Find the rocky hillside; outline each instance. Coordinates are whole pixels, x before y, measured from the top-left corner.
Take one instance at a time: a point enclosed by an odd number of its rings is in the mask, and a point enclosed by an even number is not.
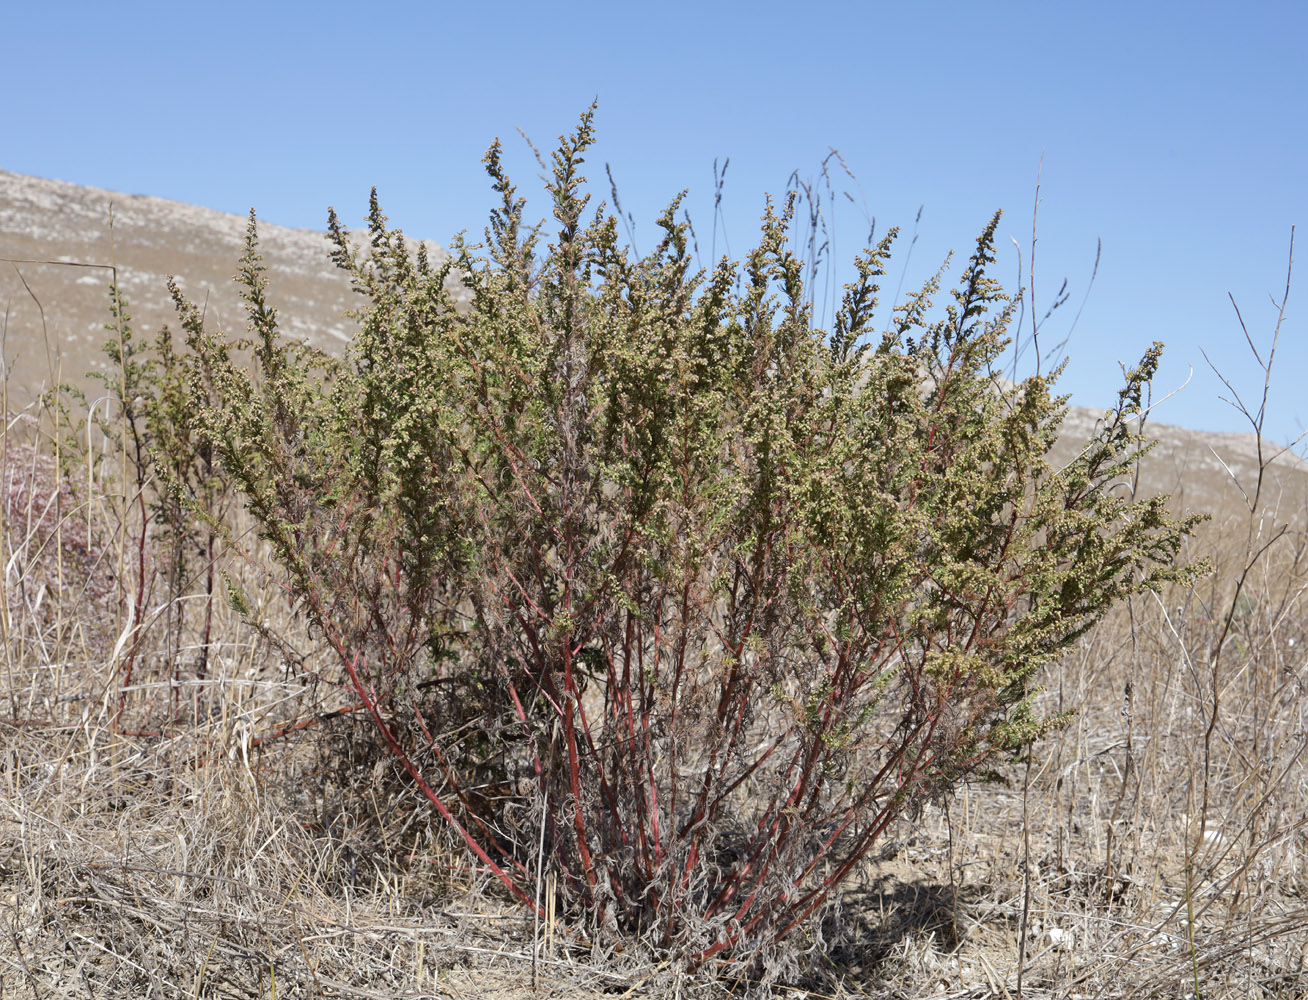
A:
[[[101,364],[111,263],[116,266],[137,332],[148,336],[175,317],[165,284],[167,274],[176,275],[183,289],[221,325],[240,330],[244,322],[237,288],[232,279],[245,231],[246,218],[147,196],[131,195],[0,171],[0,259],[0,308],[4,315],[3,350],[11,410],[54,381],[78,381],[87,370]],[[352,303],[348,280],[330,263],[324,233],[260,224],[261,248],[270,276],[269,298],[279,309],[284,331],[337,351],[352,335],[353,324],[344,314]],[[1151,423],[1148,431],[1159,440],[1143,471],[1143,487],[1173,493],[1179,506],[1217,512],[1219,520],[1237,516],[1257,477],[1257,442],[1250,436],[1211,434]],[[1308,465],[1287,452],[1272,463],[1263,492],[1287,517],[1308,507]],[[1101,412],[1075,407],[1066,420],[1064,449],[1068,454],[1092,432]]]

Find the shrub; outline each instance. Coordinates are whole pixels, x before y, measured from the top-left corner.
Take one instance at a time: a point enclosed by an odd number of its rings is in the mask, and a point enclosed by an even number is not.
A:
[[[800,262],[786,247],[794,199],[764,213],[760,243],[741,267],[723,258],[710,274],[694,273],[676,201],[659,219],[663,239],[648,257],[632,257],[603,206],[591,216],[580,170],[593,137],[590,111],[552,156],[553,243],[530,227],[494,143],[484,161],[499,198],[481,247],[458,240],[439,266],[387,224],[373,192],[367,249],[353,246],[333,213],[331,254],[362,296],[361,329],[342,361],[279,339],[251,219],[241,274],[253,341],[252,373],[178,295],[191,348],[210,376],[196,390],[217,456],[243,495],[305,613],[339,658],[341,683],[368,706],[382,740],[460,839],[524,906],[537,907],[542,863],[556,876],[562,907],[579,933],[641,941],[692,966],[775,964],[780,944],[851,874],[891,823],[998,755],[1016,751],[1062,720],[1035,716],[1030,679],[1122,598],[1184,574],[1171,566],[1192,523],[1169,521],[1162,497],[1128,501],[1107,487],[1126,473],[1142,444],[1131,428],[1160,352],[1151,347],[1078,457],[1059,469],[1047,460],[1064,408],[1048,375],[1009,385],[994,373],[1015,303],[988,274],[998,216],[985,227],[943,314],[933,316],[940,275],[896,309],[884,333],[873,332],[877,288],[895,233],[861,255],[831,332],[812,329]]]

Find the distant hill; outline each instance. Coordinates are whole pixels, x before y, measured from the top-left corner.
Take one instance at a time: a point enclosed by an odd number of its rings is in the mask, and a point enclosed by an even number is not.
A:
[[[225,327],[245,328],[238,288],[232,280],[243,245],[246,218],[142,195],[130,195],[0,171],[0,257],[116,265],[137,333],[152,335],[163,323],[177,324],[165,282],[168,274],[176,275],[182,288]],[[71,379],[99,363],[108,311],[109,270],[42,263],[0,264],[0,306],[8,310],[5,360],[14,365],[11,392],[36,389],[49,382],[50,367],[62,360],[62,378]],[[348,279],[328,261],[328,245],[322,233],[281,227],[260,221],[260,245],[270,276],[269,293],[288,335],[303,337],[326,349],[348,342],[354,326],[343,314],[352,304]],[[49,362],[43,338],[41,308],[50,344]],[[40,305],[23,286],[24,279]]]
[[[126,194],[0,171],[0,258],[62,263],[0,263],[0,312],[4,317],[3,355],[9,378],[10,405],[22,405],[53,380],[80,381],[85,372],[103,364],[104,324],[108,318],[108,269],[66,266],[70,263],[116,265],[137,333],[149,336],[166,323],[177,325],[164,281],[172,273],[193,301],[206,306],[208,317],[230,330],[244,331],[244,315],[233,277],[245,234],[246,218],[152,197]],[[269,299],[278,309],[284,332],[330,351],[341,350],[356,328],[344,314],[354,304],[347,277],[328,261],[328,244],[322,232],[281,227],[260,221],[260,246],[269,274]],[[1255,439],[1247,435],[1211,434],[1149,422],[1146,429],[1159,441],[1143,468],[1142,487],[1172,493],[1180,507],[1218,512],[1219,520],[1237,516],[1243,505],[1241,487],[1251,492],[1257,467]],[[1269,470],[1264,493],[1288,518],[1308,508],[1308,465],[1292,454],[1283,454]],[[1070,456],[1092,431],[1102,411],[1074,407],[1067,417],[1061,455]],[[434,260],[442,252],[428,243]]]

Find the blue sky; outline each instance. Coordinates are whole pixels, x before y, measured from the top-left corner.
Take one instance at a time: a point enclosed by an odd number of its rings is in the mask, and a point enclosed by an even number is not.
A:
[[[1036,179],[1041,175],[1035,288],[1042,312],[1066,277],[1071,299],[1041,331],[1046,345],[1063,338],[1083,299],[1101,240],[1099,272],[1072,335],[1063,387],[1085,406],[1110,403],[1121,372],[1156,338],[1168,344],[1156,396],[1192,379],[1153,419],[1202,429],[1248,430],[1246,421],[1223,404],[1202,350],[1253,400],[1263,384],[1227,296],[1233,294],[1260,349],[1266,349],[1285,280],[1291,224],[1308,222],[1308,100],[1301,48],[1308,39],[1308,5],[1297,3],[809,3],[511,3],[296,3],[154,4],[125,2],[10,5],[0,46],[0,168],[124,191],[157,195],[299,227],[323,228],[328,204],[357,224],[375,183],[391,220],[412,235],[444,242],[456,231],[480,232],[493,199],[479,160],[494,136],[505,140],[509,167],[537,216],[545,214],[532,157],[514,130],[520,127],[545,151],[596,96],[599,143],[587,167],[597,200],[609,198],[604,163],[611,166],[639,248],[652,245],[656,214],[683,187],[705,259],[713,238],[713,163],[729,159],[716,246],[740,258],[753,240],[765,192],[781,195],[793,170],[812,180],[834,146],[858,179],[832,178],[855,197],[834,218],[834,254],[846,261],[859,249],[871,216],[878,234],[897,224],[904,233],[884,294],[921,283],[953,248],[964,256],[992,212],[1002,208],[1000,278],[1017,284],[1016,239],[1029,263]],[[1308,428],[1305,274],[1292,290],[1274,372],[1267,431],[1282,442]]]

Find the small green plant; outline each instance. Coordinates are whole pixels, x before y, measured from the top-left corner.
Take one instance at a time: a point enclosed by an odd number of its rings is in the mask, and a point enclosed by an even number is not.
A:
[[[194,585],[203,580],[202,618],[196,631],[194,674],[202,679],[207,673],[215,596],[215,558],[229,497],[213,463],[212,444],[198,427],[192,396],[204,392],[205,370],[200,359],[179,355],[167,326],[150,342],[135,336],[127,301],[112,282],[109,288],[110,320],[103,349],[109,365],[88,377],[102,383],[105,391],[91,404],[80,387],[62,385],[45,400],[61,436],[60,454],[65,476],[92,482],[116,541],[116,558],[102,553],[87,584],[117,589],[118,606],[128,609],[118,628],[116,725],[120,724],[146,633],[157,626],[163,630],[162,660],[175,693]]]
[[[530,909],[542,865],[555,874],[562,913],[587,937],[623,935],[693,966],[778,968],[785,942],[857,868],[893,820],[1063,721],[1034,713],[1031,678],[1126,596],[1186,576],[1172,564],[1194,521],[1169,520],[1161,497],[1129,501],[1108,487],[1128,475],[1142,445],[1134,424],[1161,348],[1150,348],[1077,458],[1057,469],[1048,460],[1064,408],[1048,374],[1010,385],[994,374],[1015,304],[989,275],[998,217],[987,226],[939,315],[940,273],[874,329],[878,282],[893,248],[894,232],[862,254],[830,332],[812,328],[803,262],[787,249],[793,202],[765,208],[759,244],[743,262],[695,273],[675,201],[659,220],[663,238],[648,256],[633,257],[604,206],[590,215],[581,169],[592,138],[592,110],[554,152],[548,185],[556,231],[530,226],[494,143],[484,161],[500,200],[480,247],[459,239],[439,264],[389,226],[373,193],[367,247],[356,247],[331,215],[332,256],[361,293],[360,332],[340,361],[279,338],[251,217],[239,278],[249,306],[252,370],[176,296],[194,359],[194,398],[213,448],[288,577],[286,584],[339,659],[340,683],[366,704],[383,742],[458,838]]]

